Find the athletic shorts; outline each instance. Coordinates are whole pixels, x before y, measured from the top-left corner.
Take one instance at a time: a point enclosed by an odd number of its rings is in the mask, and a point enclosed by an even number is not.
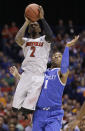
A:
[[[13,100],[13,104],[12,107],[19,109],[22,107],[24,107],[26,109],[35,110],[35,108],[38,98],[40,94],[42,85],[43,85],[44,79],[44,73],[39,75],[37,75],[31,72],[26,72],[26,71],[22,73],[21,77],[16,89]]]
[[[64,111],[63,110],[49,111],[36,110],[34,113],[33,120],[33,127],[32,131],[60,131],[60,130],[62,127],[62,117],[63,119]]]

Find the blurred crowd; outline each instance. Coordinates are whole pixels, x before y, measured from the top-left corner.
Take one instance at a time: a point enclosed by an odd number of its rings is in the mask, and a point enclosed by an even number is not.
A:
[[[73,39],[75,35],[79,34],[81,36],[80,37],[75,47],[71,47],[70,50],[70,65],[69,69],[70,71],[69,76],[65,89],[63,97],[63,108],[65,112],[63,120],[63,127],[62,131],[64,131],[66,127],[67,124],[74,119],[85,99],[85,27],[80,26],[76,26],[74,25],[72,20],[70,20],[69,19],[68,24],[64,24],[64,22],[63,20],[59,20],[55,27],[52,26],[52,29],[54,33],[54,43],[52,43],[51,51],[50,54],[49,58],[48,67],[50,67],[51,63],[51,57],[54,52],[59,51],[63,53],[64,49],[66,43]],[[23,53],[21,48],[16,44],[15,40],[15,36],[19,29],[14,21],[9,25],[6,24],[2,27],[0,27],[0,131],[32,131],[32,124],[30,121],[30,116],[28,120],[25,119],[25,118],[20,111],[18,114],[17,114],[11,111],[11,105],[14,93],[17,83],[16,79],[9,73],[9,67],[15,65],[18,69],[21,74],[22,71],[20,67],[24,57],[23,58]],[[83,126],[78,127],[76,127],[75,131],[85,131],[83,124],[80,124]],[[83,122],[85,119],[85,117],[84,119]]]

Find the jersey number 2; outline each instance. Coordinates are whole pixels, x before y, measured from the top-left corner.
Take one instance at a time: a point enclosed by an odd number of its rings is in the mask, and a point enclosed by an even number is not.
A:
[[[32,53],[31,52],[30,57],[35,57],[34,52],[35,54],[35,49],[37,49],[33,46],[31,47]]]

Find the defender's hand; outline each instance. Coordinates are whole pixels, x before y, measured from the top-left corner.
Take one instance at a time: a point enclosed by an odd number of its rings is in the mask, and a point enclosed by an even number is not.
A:
[[[9,68],[10,73],[16,78],[19,74],[17,68],[14,66],[13,66]]]
[[[74,44],[78,41],[79,37],[79,34],[78,36],[74,36],[76,37],[71,41],[66,44],[67,47],[72,47],[70,46],[76,45]]]
[[[39,9],[40,13],[40,19],[43,19],[44,17],[44,11],[42,6],[41,5]]]
[[[69,131],[69,129],[72,131],[74,131],[72,130],[76,128],[75,127],[79,125],[80,121],[79,120],[75,120],[69,123],[67,128],[66,131]]]

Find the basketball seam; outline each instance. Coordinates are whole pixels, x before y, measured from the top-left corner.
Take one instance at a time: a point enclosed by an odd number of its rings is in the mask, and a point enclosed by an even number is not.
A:
[[[33,12],[35,15],[36,16],[37,16],[34,10],[30,7],[29,7]]]
[[[28,17],[30,20],[30,16],[32,18],[35,18],[29,15],[25,16]]]
[[[35,18],[31,15],[26,15],[26,18],[27,16],[30,20],[30,16],[32,18]]]

